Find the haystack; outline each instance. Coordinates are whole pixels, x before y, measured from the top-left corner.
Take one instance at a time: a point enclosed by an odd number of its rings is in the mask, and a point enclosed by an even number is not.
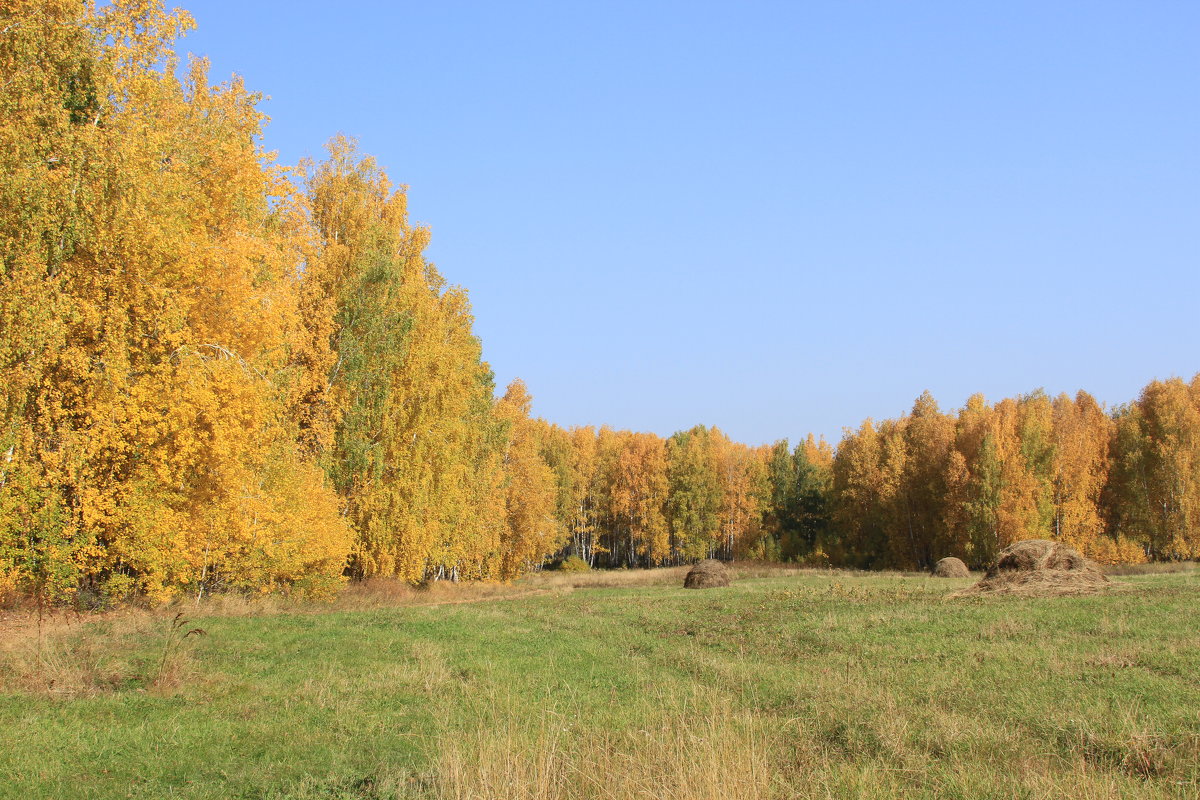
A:
[[[714,559],[706,559],[697,563],[687,574],[685,579],[684,588],[691,588],[702,589],[728,586],[731,581],[730,573],[722,562]]]
[[[1072,548],[1064,544],[1047,540],[1027,540],[1016,543],[1001,551],[995,564],[978,583],[957,593],[958,596],[984,594],[1019,594],[1044,596],[1086,594],[1102,591],[1109,585],[1109,580],[1098,567]]]
[[[970,575],[968,567],[961,559],[954,557],[947,557],[939,560],[935,565],[933,571],[933,577],[956,578],[964,578]]]

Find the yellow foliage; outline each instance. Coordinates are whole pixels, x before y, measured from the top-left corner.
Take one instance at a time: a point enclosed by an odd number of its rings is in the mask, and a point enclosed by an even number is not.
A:
[[[1141,544],[1124,537],[1113,538],[1106,535],[1101,535],[1089,541],[1083,552],[1086,557],[1102,564],[1134,564],[1145,563],[1148,559],[1144,548]]]
[[[482,360],[465,291],[445,285],[440,273],[422,257],[430,232],[409,225],[404,187],[396,188],[371,158],[360,155],[353,141],[339,136],[329,144],[329,160],[310,168],[307,194],[324,249],[308,278],[329,301],[336,320],[330,331],[336,358],[329,373],[329,392],[312,396],[338,405],[336,442],[325,459],[355,531],[354,570],[362,576],[391,575],[413,582],[440,577],[485,577],[501,569],[503,502],[500,498],[503,431],[493,417],[490,370]]]
[[[624,433],[620,436],[620,447],[616,460],[611,491],[612,511],[619,530],[624,533],[613,543],[624,550],[628,565],[635,564],[634,557],[641,558],[646,565],[658,565],[664,563],[671,555],[666,518],[664,513],[668,490],[666,450],[664,441],[652,433]]]
[[[29,92],[36,102],[5,107],[0,138],[12,144],[0,194],[7,272],[0,294],[4,426],[11,461],[24,478],[0,484],[33,527],[1,534],[0,561],[25,565],[26,581],[40,592],[51,577],[125,587],[130,578],[153,600],[167,600],[179,591],[228,585],[262,587],[320,575],[339,576],[350,541],[329,488],[316,479],[315,465],[293,453],[300,432],[286,411],[305,332],[299,317],[304,218],[293,189],[257,146],[263,117],[240,82],[210,87],[202,59],[188,65],[183,82],[175,78],[171,41],[191,25],[186,14],[167,14],[158,2],[126,0],[103,7],[51,2],[21,4],[4,45],[0,79]],[[262,566],[279,556],[282,566]]]
[[[1113,421],[1086,392],[1079,392],[1074,400],[1064,395],[1055,399],[1053,404],[1054,452],[1054,512],[1053,538],[1066,542],[1087,556],[1103,563],[1135,563],[1144,558],[1144,552],[1134,553],[1135,547],[1124,539],[1120,544],[1104,534],[1105,526],[1101,505],[1110,470],[1109,443],[1112,436]]]
[[[562,545],[565,539],[563,528],[555,517],[556,497],[554,475],[540,454],[538,437],[539,425],[529,417],[531,400],[523,382],[518,379],[512,382],[497,406],[498,416],[508,423],[510,434],[504,457],[504,470],[507,480],[505,495],[507,529],[502,539],[501,577],[508,578],[516,576],[539,564]]]

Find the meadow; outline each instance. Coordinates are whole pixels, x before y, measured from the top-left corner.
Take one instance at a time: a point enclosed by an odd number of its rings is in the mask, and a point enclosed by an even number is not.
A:
[[[750,568],[727,589],[684,591],[681,570],[536,575],[515,583],[411,590],[385,581],[362,584],[328,607],[226,598],[155,612],[131,610],[45,620],[40,633],[29,613],[0,618],[0,798],[223,798],[321,800],[360,798],[893,798],[1190,798],[1200,795],[1200,581],[1193,571],[1115,576],[1112,592],[1087,597],[946,599],[947,594],[972,582],[914,575]]]

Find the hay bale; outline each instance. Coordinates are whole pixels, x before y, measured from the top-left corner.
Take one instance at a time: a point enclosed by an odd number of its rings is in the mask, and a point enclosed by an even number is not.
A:
[[[959,596],[986,594],[1016,594],[1040,596],[1087,594],[1102,591],[1109,586],[1109,581],[1099,567],[1065,544],[1047,540],[1026,540],[1012,545],[1000,552],[996,563],[977,584],[955,594]]]
[[[728,570],[722,562],[714,559],[706,559],[699,562],[687,573],[684,584],[684,588],[693,588],[698,589],[722,587],[730,585],[731,578]]]
[[[933,571],[933,577],[956,578],[964,578],[970,575],[968,567],[961,559],[954,557],[947,557],[939,560],[935,565]]]

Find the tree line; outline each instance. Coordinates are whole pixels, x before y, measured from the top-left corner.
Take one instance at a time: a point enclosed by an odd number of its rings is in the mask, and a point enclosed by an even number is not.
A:
[[[975,568],[990,565],[1001,548],[1021,539],[1044,538],[1066,542],[1097,562],[1112,563],[1191,559],[1200,556],[1200,374],[1189,383],[1177,378],[1149,383],[1137,399],[1109,412],[1086,392],[1052,398],[1041,391],[989,404],[978,394],[955,413],[942,412],[928,391],[919,397],[908,414],[846,430],[836,450],[811,436],[792,449],[786,440],[760,448],[735,443],[717,429],[700,426],[668,437],[579,427],[567,430],[537,420],[544,458],[555,474],[556,520],[569,536],[562,553],[580,556],[594,566],[646,566],[686,563],[702,557],[743,558],[865,568],[929,569],[940,557],[958,556]]]
[[[213,86],[203,58],[180,64],[172,48],[192,20],[154,0],[121,0],[101,7],[75,0],[16,0],[0,16],[0,408],[0,596],[30,595],[53,602],[84,592],[115,599],[141,595],[155,601],[227,588],[329,595],[349,577],[392,576],[405,580],[507,579],[572,555],[596,567],[671,565],[707,556],[919,569],[947,554],[981,566],[1009,541],[1037,535],[1065,540],[1104,561],[1192,558],[1200,551],[1200,382],[1155,381],[1133,402],[1108,413],[1086,394],[1051,399],[1040,393],[988,405],[978,396],[950,415],[925,394],[905,416],[848,431],[836,450],[820,439],[750,448],[705,425],[663,437],[605,428],[562,428],[531,416],[529,392],[518,380],[497,400],[463,288],[449,284],[424,255],[430,232],[408,220],[405,190],[349,138],[331,140],[326,159],[285,169],[261,148],[264,116],[240,79]]]

